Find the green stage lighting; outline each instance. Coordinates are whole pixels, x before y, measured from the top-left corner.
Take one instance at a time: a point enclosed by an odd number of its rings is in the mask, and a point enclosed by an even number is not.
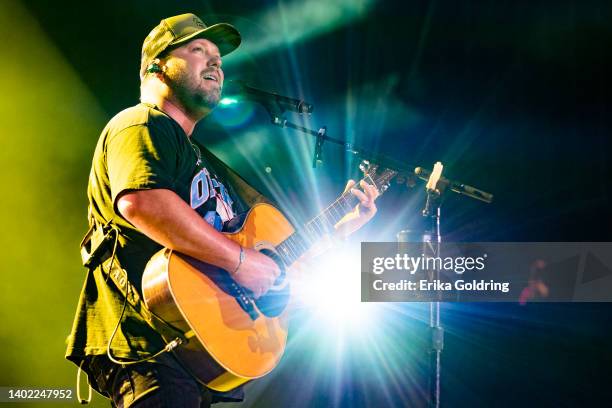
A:
[[[220,100],[219,105],[223,107],[234,105],[240,102],[237,97],[225,97]]]

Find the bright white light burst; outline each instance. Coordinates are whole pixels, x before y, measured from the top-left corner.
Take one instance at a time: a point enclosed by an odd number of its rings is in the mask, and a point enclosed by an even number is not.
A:
[[[305,273],[294,293],[305,307],[312,310],[312,318],[321,321],[329,329],[337,331],[353,331],[362,330],[375,320],[377,304],[361,302],[361,278],[360,257],[359,253],[350,253],[346,251],[332,250],[327,254],[318,258]]]

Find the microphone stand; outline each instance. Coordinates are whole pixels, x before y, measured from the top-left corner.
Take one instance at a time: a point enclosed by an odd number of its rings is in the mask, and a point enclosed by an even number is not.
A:
[[[327,127],[323,126],[317,130],[310,129],[291,122],[283,118],[283,114],[286,110],[281,104],[271,101],[257,100],[266,110],[270,116],[273,125],[283,128],[290,128],[315,137],[316,138],[313,158],[312,163],[314,168],[323,163],[322,150],[324,142],[328,141],[335,144],[343,146],[345,151],[363,160],[367,160],[396,171],[404,178],[410,181],[406,183],[409,187],[414,187],[414,182],[415,176],[424,180],[429,178],[429,171],[411,164],[403,162],[381,155],[377,155],[355,148],[352,143],[347,142],[343,140],[330,137],[327,133]],[[464,195],[477,200],[489,203],[493,202],[493,195],[489,193],[457,181],[441,178],[438,183],[439,190],[446,190],[447,188],[456,193]]]
[[[440,300],[429,302],[429,326],[430,338],[429,361],[429,376],[428,380],[429,396],[429,407],[440,408],[440,403],[441,354],[444,344],[444,331],[441,325],[440,310]],[[422,213],[426,220],[427,229],[423,236],[424,255],[428,256],[436,257],[440,256],[440,244],[442,239],[440,232],[440,220],[442,195],[444,191],[435,189],[427,188],[427,196],[425,206]],[[440,271],[434,262],[434,269],[428,272],[430,280],[440,280]]]
[[[342,146],[346,152],[351,154],[361,159],[368,160],[390,169],[395,170],[400,174],[414,174],[414,165],[404,163],[385,156],[372,154],[356,148],[350,143],[343,140],[331,137],[327,135],[327,127],[323,126],[317,130],[310,129],[291,122],[283,118],[284,109],[276,104],[259,102],[265,107],[271,118],[272,124],[282,128],[290,128],[315,137],[315,146],[312,163],[314,168],[323,163],[322,153],[323,143],[326,141]]]
[[[425,229],[418,234],[410,230],[402,230],[397,235],[398,247],[402,249],[402,243],[422,243],[422,254],[427,257],[439,257],[442,238],[440,230],[441,204],[447,185],[441,182],[437,182],[432,189],[428,182],[426,201],[422,213],[425,223]],[[427,380],[428,386],[428,407],[440,408],[441,382],[441,355],[444,345],[444,331],[441,325],[440,300],[429,302],[429,322],[428,326],[429,342],[427,353],[429,367]],[[437,267],[437,263],[434,263],[434,269],[427,271],[427,278],[431,281],[440,279],[440,271]]]
[[[314,168],[323,163],[322,150],[324,141],[329,141],[336,144],[342,145],[346,151],[355,155],[361,155],[359,151],[353,149],[352,144],[342,140],[330,137],[327,134],[327,127],[323,126],[317,130],[310,129],[291,122],[283,118],[282,116],[285,110],[277,104],[261,102],[270,116],[272,124],[273,124],[282,128],[290,128],[306,134],[312,135],[316,138],[313,158],[312,163],[313,168]]]

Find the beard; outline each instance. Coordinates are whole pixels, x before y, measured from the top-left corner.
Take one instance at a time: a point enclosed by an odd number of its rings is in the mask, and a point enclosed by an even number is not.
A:
[[[204,110],[210,111],[217,106],[221,98],[221,85],[212,87],[210,83],[206,88],[202,85],[207,85],[207,81],[203,78],[204,72],[197,74],[192,73],[178,67],[179,69],[174,70],[170,69],[166,73],[168,84],[172,90],[177,100],[189,111],[196,112]]]

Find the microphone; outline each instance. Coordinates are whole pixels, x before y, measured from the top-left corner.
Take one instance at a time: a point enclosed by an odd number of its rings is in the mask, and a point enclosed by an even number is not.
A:
[[[447,179],[443,177],[439,177],[438,183],[444,184],[442,188],[449,187],[453,191],[457,193],[462,194],[487,203],[491,203],[493,200],[493,196],[491,193],[485,192],[476,188],[462,183],[457,181]],[[417,176],[423,180],[427,181],[431,175],[431,171],[424,169],[420,167],[416,167],[414,172]]]
[[[301,114],[306,113],[310,114],[313,110],[313,105],[302,100],[280,95],[270,92],[254,88],[247,85],[242,81],[238,80],[232,80],[227,83],[226,88],[229,91],[223,93],[226,94],[239,93],[243,98],[260,103],[268,108],[278,108],[282,111],[289,111],[296,112]]]

